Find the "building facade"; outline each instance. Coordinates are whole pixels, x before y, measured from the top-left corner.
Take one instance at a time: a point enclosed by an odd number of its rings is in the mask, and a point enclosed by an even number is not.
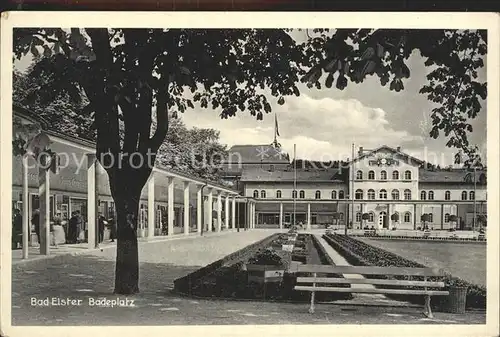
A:
[[[486,215],[486,170],[468,171],[464,169],[429,169],[423,161],[405,154],[401,149],[382,146],[376,149],[367,151],[360,148],[356,157],[341,168],[303,168],[295,169],[289,165],[283,168],[246,166],[242,162],[241,173],[238,179],[242,193],[247,197],[255,199],[255,223],[261,227],[271,227],[286,226],[294,221],[312,227],[336,224],[343,226],[348,225],[352,228],[374,227],[380,229],[403,229],[414,230],[426,225],[434,229],[447,229],[451,228],[468,229],[474,225],[474,215]]]

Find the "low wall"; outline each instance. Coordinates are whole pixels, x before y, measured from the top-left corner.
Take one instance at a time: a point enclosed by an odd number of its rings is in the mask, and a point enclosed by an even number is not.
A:
[[[183,293],[189,293],[192,286],[195,281],[200,279],[212,273],[216,270],[235,261],[241,260],[243,256],[251,255],[263,246],[268,244],[278,236],[282,234],[276,233],[265,238],[228,255],[223,258],[216,261],[189,274],[174,281],[174,290]]]

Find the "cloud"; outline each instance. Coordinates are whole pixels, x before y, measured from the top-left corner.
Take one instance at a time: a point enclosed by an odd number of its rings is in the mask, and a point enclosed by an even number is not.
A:
[[[368,148],[374,148],[384,144],[395,147],[404,144],[422,145],[423,141],[421,135],[412,135],[408,131],[395,129],[390,123],[384,110],[363,105],[359,100],[353,99],[314,98],[303,93],[300,97],[289,97],[283,106],[279,106],[276,102],[272,102],[273,108],[278,117],[280,134],[279,141],[287,152],[293,153],[293,144],[297,144],[297,157],[306,159],[319,160],[336,160],[351,157],[351,143]],[[269,144],[273,141],[274,133],[274,118],[270,115],[266,115],[262,121],[256,121],[254,117],[244,114],[222,121],[214,117],[218,112],[193,111],[184,114],[183,118],[188,126],[196,126],[211,127],[220,130],[221,141],[229,145],[242,144]]]

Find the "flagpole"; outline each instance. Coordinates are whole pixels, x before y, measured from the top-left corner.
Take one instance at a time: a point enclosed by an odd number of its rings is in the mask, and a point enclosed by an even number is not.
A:
[[[294,188],[292,193],[293,201],[293,226],[297,225],[296,224],[296,202],[297,192],[297,188],[296,183],[297,185],[296,177],[297,179],[296,172],[296,144],[294,144],[294,161],[293,159],[294,165]]]
[[[355,172],[354,163],[354,151],[355,145],[356,144],[352,143],[352,155],[351,159],[352,165],[351,164],[350,183],[350,191],[351,207],[351,211],[349,215],[349,222],[345,224],[345,235],[349,234],[347,229],[350,221],[354,224],[354,176]]]

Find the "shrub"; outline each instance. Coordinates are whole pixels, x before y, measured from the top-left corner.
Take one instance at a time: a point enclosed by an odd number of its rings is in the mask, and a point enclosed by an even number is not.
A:
[[[282,266],[284,261],[283,261],[282,257],[278,254],[272,248],[269,248],[258,251],[252,258],[251,257],[248,261],[249,264],[263,265],[267,265]]]

